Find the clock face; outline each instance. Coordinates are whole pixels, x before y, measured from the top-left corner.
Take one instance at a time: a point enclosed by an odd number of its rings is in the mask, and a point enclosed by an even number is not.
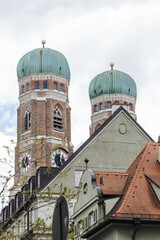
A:
[[[27,153],[25,153],[20,159],[20,164],[21,170],[22,172],[26,172],[27,170],[30,166],[31,160],[31,156]]]
[[[67,156],[65,152],[61,150],[56,150],[58,151],[54,151],[52,155],[52,162],[53,166],[59,167],[62,166],[67,159]]]

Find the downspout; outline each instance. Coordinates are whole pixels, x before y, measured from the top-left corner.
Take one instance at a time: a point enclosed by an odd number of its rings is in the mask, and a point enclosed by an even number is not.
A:
[[[101,203],[103,211],[103,218],[105,218],[106,214],[106,205],[104,201],[101,202]]]
[[[135,240],[135,237],[138,230],[140,226],[140,220],[138,219],[134,219],[134,223],[135,229],[132,236],[132,240]]]

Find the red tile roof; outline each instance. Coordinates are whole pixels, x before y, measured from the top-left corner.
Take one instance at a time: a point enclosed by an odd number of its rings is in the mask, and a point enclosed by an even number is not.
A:
[[[142,151],[137,157],[125,173],[115,173],[95,172],[97,179],[97,185],[101,187],[104,194],[121,193],[122,197],[113,209],[110,216],[112,218],[132,218],[155,219],[160,218],[160,203],[150,183],[149,179],[153,182],[158,186],[160,186],[160,163],[157,161],[158,157],[158,143],[150,142],[146,146]],[[100,177],[103,177],[103,182],[104,186],[100,186],[102,185],[100,181]]]
[[[129,173],[115,172],[106,172],[96,171],[94,172],[96,175],[96,182],[97,186],[100,186],[103,192],[103,194],[114,195],[121,195],[123,192],[124,187],[128,178]]]

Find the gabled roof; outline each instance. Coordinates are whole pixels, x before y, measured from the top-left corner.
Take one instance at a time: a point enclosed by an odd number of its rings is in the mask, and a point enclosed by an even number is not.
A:
[[[60,171],[62,171],[76,156],[91,142],[105,127],[115,118],[121,113],[119,112],[124,112],[125,116],[126,114],[128,118],[133,122],[136,127],[140,129],[140,130],[148,139],[150,141],[154,142],[154,141],[144,129],[139,125],[125,109],[121,106],[104,122],[97,130],[98,131],[96,131],[81,145],[69,158],[64,164],[64,165],[61,166]]]
[[[86,148],[88,144],[92,142],[93,139],[97,137],[100,132],[113,120],[122,112],[124,112],[124,113],[134,124],[148,139],[148,140],[153,142],[154,141],[144,129],[139,125],[125,109],[121,106],[103,123],[84,143],[68,158],[68,160],[58,169],[57,170],[57,174],[56,172],[55,177],[73,161],[75,157],[79,154]]]
[[[110,218],[132,218],[134,217],[146,219],[155,219],[160,218],[160,203],[156,194],[152,186],[148,180],[147,176],[149,176],[158,187],[159,183],[158,175],[160,178],[160,165],[158,161],[157,162],[158,156],[158,144],[153,142],[146,145],[146,146],[131,165],[126,172],[129,174],[128,179],[124,188],[123,194],[120,200],[112,211]]]

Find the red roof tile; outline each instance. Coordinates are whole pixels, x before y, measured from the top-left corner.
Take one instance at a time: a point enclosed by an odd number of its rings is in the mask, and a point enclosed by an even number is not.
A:
[[[96,175],[96,182],[97,186],[100,186],[103,192],[103,194],[114,195],[121,195],[123,192],[124,187],[128,178],[128,173],[116,172],[106,172],[96,171],[94,172]]]
[[[147,180],[146,176],[150,176],[155,181],[159,184],[158,176],[160,176],[160,165],[157,160],[158,158],[158,143],[148,143],[144,150],[143,150],[128,169],[127,171],[129,174],[128,181],[124,189],[124,194],[123,196],[113,211],[112,217],[128,217],[142,216],[143,214],[143,218],[155,218],[160,217],[160,204],[152,187]]]
[[[119,201],[113,209],[111,213],[110,217],[115,218],[133,218],[155,219],[160,218],[160,203],[152,187],[147,178],[148,178],[158,186],[160,186],[160,163],[157,161],[158,157],[158,144],[150,141],[137,157],[125,173],[118,172],[118,173],[109,172],[105,172],[95,171],[96,176],[96,180],[97,186],[100,186],[102,188],[103,194],[116,195],[123,195]]]

